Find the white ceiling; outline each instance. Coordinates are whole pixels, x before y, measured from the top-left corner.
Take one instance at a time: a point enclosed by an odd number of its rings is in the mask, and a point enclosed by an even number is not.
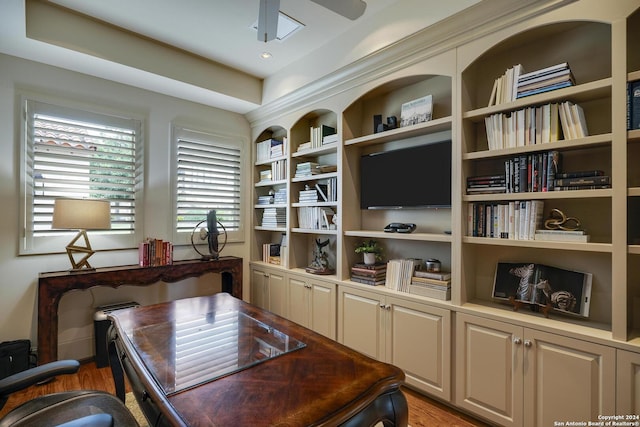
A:
[[[284,41],[260,42],[251,26],[257,19],[260,0],[49,0],[57,4],[141,35],[229,66],[268,82],[275,75],[282,76],[290,68],[300,72],[308,58],[314,55],[324,55],[323,67],[308,71],[310,77],[317,78],[393,43],[480,1],[476,0],[366,0],[367,8],[363,16],[353,22],[309,0],[281,0],[280,10],[304,24],[303,28]],[[24,0],[0,0],[0,52],[26,58],[173,95],[179,94],[187,99],[243,113],[254,109],[257,105],[209,93],[199,93],[198,88],[165,79],[147,72],[139,76],[132,70],[121,64],[104,64],[105,60],[101,60],[80,52],[67,52],[62,48],[39,41],[27,39],[25,35],[24,12]],[[273,55],[270,59],[261,59],[260,54],[267,51]]]

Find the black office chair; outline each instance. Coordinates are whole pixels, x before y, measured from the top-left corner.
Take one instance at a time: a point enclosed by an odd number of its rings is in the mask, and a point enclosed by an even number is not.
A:
[[[35,427],[108,427],[112,426],[121,427],[138,427],[139,425],[122,401],[115,396],[106,392],[98,391],[81,390],[55,393],[35,398],[22,404],[11,411],[0,420],[0,427],[20,427],[24,426]],[[39,382],[47,380],[59,375],[77,373],[80,364],[74,360],[63,360],[42,365],[10,376],[0,380],[0,409],[5,405],[10,394],[24,389]]]

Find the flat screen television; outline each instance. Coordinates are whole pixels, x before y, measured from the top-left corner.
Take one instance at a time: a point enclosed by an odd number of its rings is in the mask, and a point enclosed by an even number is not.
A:
[[[436,207],[451,207],[451,140],[394,150],[374,153],[362,156],[360,162],[360,195],[361,209],[390,209]]]

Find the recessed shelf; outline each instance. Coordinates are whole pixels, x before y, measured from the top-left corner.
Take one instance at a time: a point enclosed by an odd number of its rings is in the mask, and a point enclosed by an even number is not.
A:
[[[345,236],[368,238],[404,240],[439,242],[452,242],[452,236],[444,233],[388,233],[383,231],[373,230],[349,230],[344,232]]]
[[[297,203],[292,203],[292,207],[321,207],[325,206],[330,207],[337,206],[339,202],[335,201],[331,201],[327,202],[319,202],[307,203],[303,203],[295,202]]]
[[[311,149],[307,149],[293,153],[292,154],[292,158],[303,157],[314,157],[325,154],[333,153],[337,151],[337,143],[333,143],[324,145],[321,147]]]
[[[293,233],[310,234],[336,235],[337,234],[337,230],[333,229],[334,230],[320,229],[311,229],[295,228],[290,229]]]
[[[287,231],[286,227],[271,227],[255,226],[254,229],[258,231],[264,231],[281,232],[285,232]]]
[[[285,208],[288,206],[285,204],[265,204],[259,205],[261,204],[257,204],[253,207],[257,209],[274,208]]]
[[[283,156],[274,157],[266,160],[258,161],[255,164],[255,166],[269,165],[274,162],[281,160],[285,160],[287,159],[287,155],[281,155]]]
[[[257,183],[255,183],[255,187],[267,187],[286,184],[288,182],[285,180],[275,180],[273,181],[261,181]]]
[[[464,236],[462,239],[463,243],[484,245],[503,246],[516,247],[565,250],[591,252],[599,252],[608,253],[612,252],[612,244],[608,243],[587,243],[577,242],[555,241],[522,240],[490,238]]]
[[[303,182],[312,181],[323,180],[337,177],[338,176],[337,172],[330,172],[332,173],[327,173],[312,175],[311,176],[297,177],[292,178],[291,182]]]
[[[561,191],[539,192],[506,193],[473,195],[463,195],[463,201],[472,202],[492,202],[505,201],[528,200],[563,199],[590,198],[604,198],[612,196],[612,189],[594,189],[592,190],[573,190]]]
[[[345,141],[345,146],[354,145],[364,146],[389,142],[402,139],[451,129],[452,118],[449,116],[410,126],[398,128],[378,133],[351,139]]]

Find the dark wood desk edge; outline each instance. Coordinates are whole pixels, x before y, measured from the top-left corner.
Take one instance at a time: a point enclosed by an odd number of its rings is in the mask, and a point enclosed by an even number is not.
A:
[[[359,424],[353,424],[354,418],[378,403],[381,399],[386,398],[393,400],[397,410],[406,412],[397,421],[401,423],[395,425],[404,425],[408,422],[407,403],[400,387],[405,384],[404,380],[405,375],[402,370],[394,366],[395,373],[391,373],[387,376],[381,378],[370,386],[367,391],[356,397],[354,405],[331,414],[319,420],[311,426],[323,427],[347,425],[351,427]],[[119,336],[123,328],[116,313],[108,316],[112,321],[117,343],[120,345],[120,349],[124,354],[119,357],[124,358],[128,357],[132,361],[130,365],[151,399],[161,410],[171,425],[180,426],[185,426],[189,425],[175,409],[164,392],[148,372],[142,368],[145,364],[129,340]],[[263,312],[264,316],[256,316],[258,320],[267,322],[271,319],[281,317],[269,312]],[[245,312],[255,317],[256,310],[262,311],[253,306],[249,305],[249,310]],[[292,323],[286,319],[281,318],[287,323]]]
[[[84,290],[97,286],[106,286],[114,288],[125,285],[138,286],[144,286],[159,282],[171,283],[192,277],[198,277],[207,273],[221,273],[223,282],[223,291],[225,282],[229,283],[231,294],[242,300],[243,259],[238,257],[222,257],[217,260],[207,261],[193,260],[177,261],[170,265],[150,267],[141,267],[134,265],[107,267],[85,272],[73,273],[66,271],[43,273],[39,274],[38,287],[38,330],[37,334],[38,348],[38,363],[42,364],[57,360],[58,332],[58,308],[60,300],[64,294],[72,290]]]

